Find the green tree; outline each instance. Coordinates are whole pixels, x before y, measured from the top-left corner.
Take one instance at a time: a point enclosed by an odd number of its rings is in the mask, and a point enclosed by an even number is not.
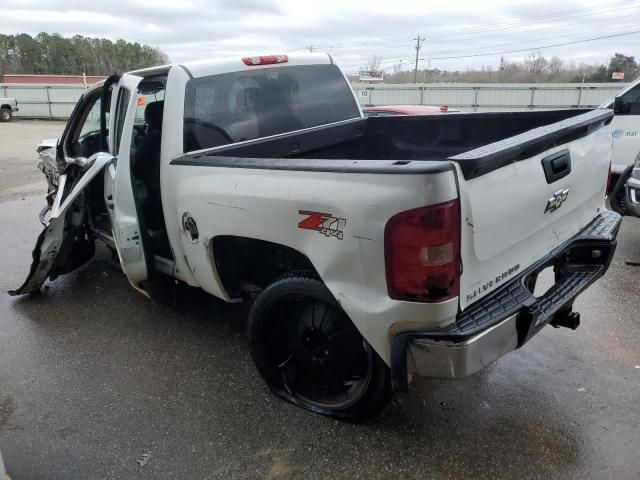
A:
[[[611,74],[614,72],[623,72],[625,81],[633,80],[638,75],[638,65],[635,60],[634,56],[626,56],[620,53],[616,53],[610,60],[608,68],[609,79],[611,79]]]
[[[167,63],[167,56],[157,48],[151,46],[128,42],[121,39],[114,42],[108,39],[87,37],[76,35],[70,38],[66,38],[57,33],[51,34],[43,32],[33,37],[27,34],[7,35],[0,34],[0,74],[12,73],[35,74],[72,74],[103,75]]]

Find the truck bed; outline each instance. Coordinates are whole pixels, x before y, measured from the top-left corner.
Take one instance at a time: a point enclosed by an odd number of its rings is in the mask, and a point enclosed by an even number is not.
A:
[[[550,148],[584,136],[611,119],[611,111],[607,109],[570,109],[549,111],[496,112],[423,116],[396,116],[359,119],[301,132],[293,132],[287,135],[256,140],[196,153],[174,160],[173,164],[208,165],[261,168],[316,170],[367,170],[406,173],[420,167],[415,164],[403,169],[387,168],[390,163],[375,165],[368,162],[317,162],[312,160],[392,160],[394,166],[405,166],[414,162],[431,162],[454,161],[459,164],[466,180],[492,171],[517,160],[527,158]],[[308,159],[306,161],[272,161],[277,159]],[[427,168],[443,168],[433,165]]]

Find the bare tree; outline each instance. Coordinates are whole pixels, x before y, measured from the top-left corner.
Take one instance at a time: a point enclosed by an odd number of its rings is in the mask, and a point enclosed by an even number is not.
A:
[[[371,71],[378,71],[382,60],[378,55],[374,55],[368,58],[368,70]]]
[[[549,61],[543,56],[539,53],[532,53],[525,58],[524,65],[525,71],[529,72],[535,76],[538,76],[542,73],[548,70],[549,65]]]
[[[549,61],[549,70],[553,76],[557,77],[563,71],[564,67],[564,62],[561,58],[557,56],[553,56]]]
[[[473,69],[469,68],[463,71],[431,69],[423,69],[418,72],[418,78],[429,82],[440,83],[471,82],[486,83],[494,81],[509,83],[548,82],[557,82],[578,83],[582,80],[596,82],[610,81],[610,75],[607,68],[622,68],[617,65],[616,61],[624,60],[629,66],[625,65],[631,73],[625,76],[632,78],[640,73],[640,69],[632,63],[635,59],[621,55],[613,57],[609,63],[614,66],[587,64],[569,59],[565,59],[555,56],[548,59],[538,53],[527,56],[522,62],[514,62],[501,58],[498,63]],[[395,64],[391,72],[385,73],[385,83],[408,83],[413,82],[414,75],[412,70],[402,70],[402,64]],[[375,56],[368,60],[368,66],[362,68],[380,69],[380,57]]]

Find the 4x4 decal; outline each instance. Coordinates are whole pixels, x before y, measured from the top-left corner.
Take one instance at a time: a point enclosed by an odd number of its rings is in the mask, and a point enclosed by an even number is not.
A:
[[[341,240],[343,239],[343,230],[347,219],[335,217],[333,215],[326,213],[310,211],[301,211],[298,213],[307,217],[298,223],[298,228],[312,230],[316,231],[328,237],[334,237]]]

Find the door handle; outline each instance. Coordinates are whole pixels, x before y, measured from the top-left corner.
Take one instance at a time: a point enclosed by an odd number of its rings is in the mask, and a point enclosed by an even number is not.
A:
[[[548,184],[553,183],[566,176],[571,172],[571,158],[569,149],[566,149],[550,155],[542,159],[541,163],[544,171],[546,180]]]

